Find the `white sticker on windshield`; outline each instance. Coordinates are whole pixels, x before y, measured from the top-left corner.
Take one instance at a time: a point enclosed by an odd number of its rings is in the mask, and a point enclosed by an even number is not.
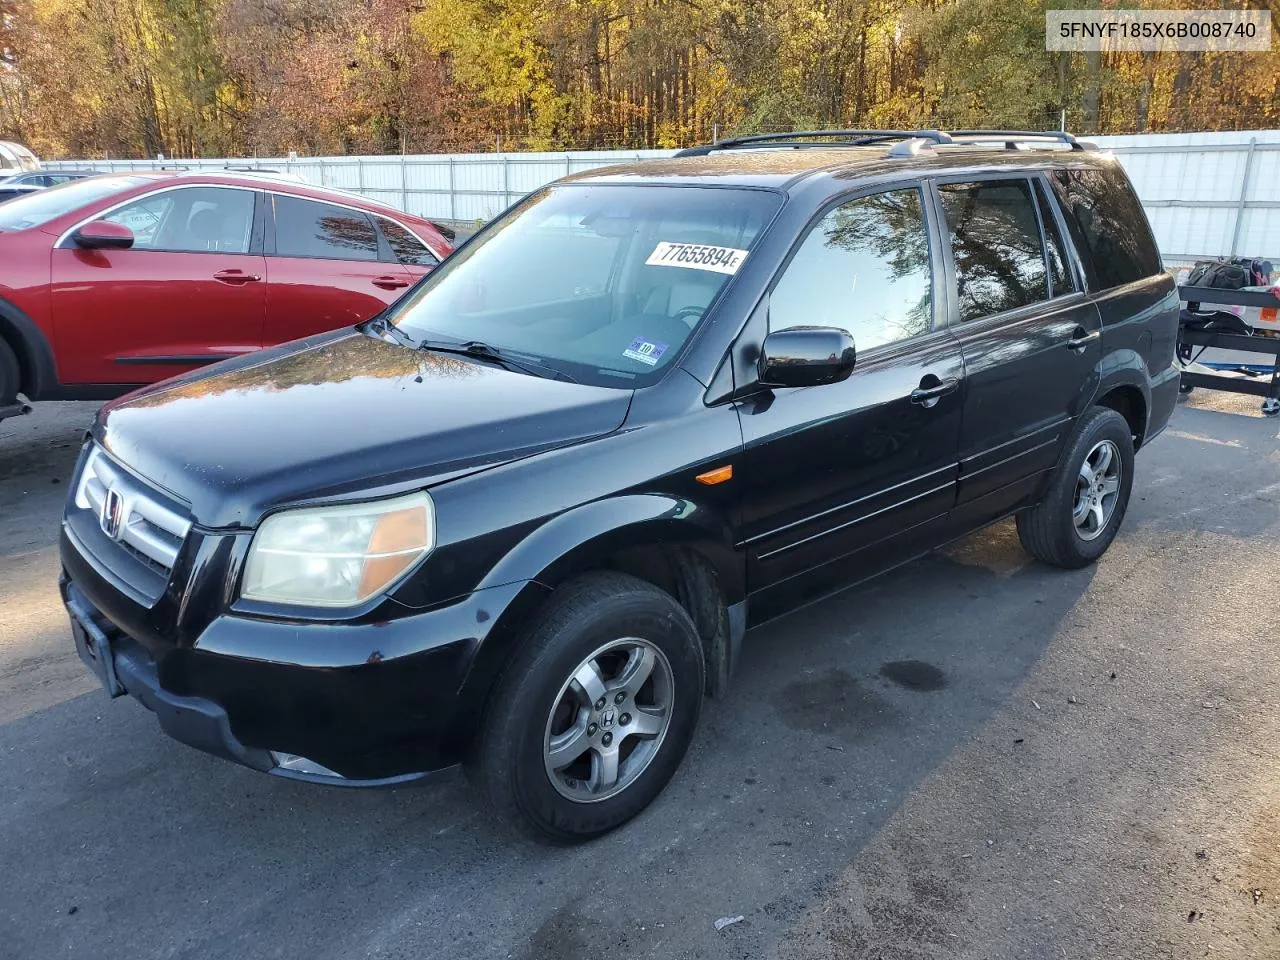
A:
[[[748,254],[748,250],[708,245],[662,241],[657,244],[654,250],[645,262],[648,265],[679,267],[717,272],[732,275],[738,271]]]

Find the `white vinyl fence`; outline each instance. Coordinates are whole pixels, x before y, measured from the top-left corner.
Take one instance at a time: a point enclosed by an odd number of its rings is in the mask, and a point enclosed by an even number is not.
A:
[[[1086,138],[1116,155],[1129,173],[1151,221],[1167,266],[1173,266],[1203,257],[1234,255],[1264,257],[1280,263],[1280,131],[1259,131],[1098,137]],[[267,168],[321,185],[353,191],[432,219],[459,222],[488,220],[523,195],[559,177],[615,163],[671,156],[672,150],[541,153],[124,161],[100,160],[45,162],[44,167],[122,171],[178,165],[192,169],[221,169],[230,166]]]

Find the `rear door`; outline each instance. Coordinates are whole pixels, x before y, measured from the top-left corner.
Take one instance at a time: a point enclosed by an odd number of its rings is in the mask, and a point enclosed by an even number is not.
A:
[[[58,347],[60,380],[76,384],[144,384],[261,347],[265,300],[261,226],[255,210],[261,192],[248,188],[202,185],[173,187],[130,200],[94,217],[129,226],[136,238],[131,250],[95,250],[78,248],[67,232],[52,252],[51,304]]]
[[[960,445],[960,469],[955,520],[963,525],[997,517],[1022,501],[1056,462],[1076,418],[1093,395],[1102,348],[1098,310],[1083,292],[1078,266],[1063,239],[1063,227],[1039,177],[1004,176],[985,179],[941,180],[935,184],[935,196],[947,239],[947,266],[952,305],[951,330],[963,350],[966,386]]]
[[[769,296],[769,330],[808,325],[842,327],[853,335],[857,352],[856,370],[845,382],[802,389],[776,389],[741,402],[739,412],[744,438],[742,544],[748,556],[750,582],[755,611],[786,607],[796,598],[796,576],[829,567],[831,573],[801,582],[816,593],[875,572],[931,545],[953,503],[960,427],[963,366],[958,345],[938,323],[945,318],[943,280],[934,271],[941,235],[930,226],[925,190],[915,182],[844,200],[820,218],[797,248]]]
[[[354,208],[279,193],[271,195],[273,214],[267,237],[267,320],[265,337],[268,343],[278,343],[368,320],[396,300],[416,278],[392,256],[370,214]]]
[[[402,267],[414,281],[429,273],[439,263],[439,259],[435,256],[422,239],[398,221],[384,216],[376,216],[375,220],[385,242],[385,247],[390,255],[389,259]]]

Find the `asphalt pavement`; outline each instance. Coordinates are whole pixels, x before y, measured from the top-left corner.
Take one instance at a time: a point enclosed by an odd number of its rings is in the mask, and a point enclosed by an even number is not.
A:
[[[430,790],[356,792],[277,781],[167,740],[146,710],[125,698],[109,702],[75,656],[56,588],[58,511],[92,404],[40,404],[31,416],[0,423],[0,958],[7,960],[186,958],[205,960],[403,958],[557,960],[596,958],[877,958],[881,960],[1280,957],[1280,421],[1260,418],[1256,400],[1196,392],[1140,460],[1123,533],[1096,567],[1067,574],[1030,561],[1006,522],[934,556],[751,633],[731,696],[711,704],[683,769],[651,809],[620,831],[583,848],[534,846],[489,821],[463,780]]]

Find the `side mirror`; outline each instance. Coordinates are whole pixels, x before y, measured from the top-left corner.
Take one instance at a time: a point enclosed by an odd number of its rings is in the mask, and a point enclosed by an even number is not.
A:
[[[132,247],[135,241],[135,236],[132,230],[125,225],[103,220],[95,220],[83,225],[72,236],[73,241],[80,247],[90,249],[127,249]]]
[[[849,377],[855,366],[855,345],[851,334],[844,329],[825,327],[795,327],[772,332],[765,338],[758,363],[758,374],[761,385],[771,387],[806,387],[841,382]]]

